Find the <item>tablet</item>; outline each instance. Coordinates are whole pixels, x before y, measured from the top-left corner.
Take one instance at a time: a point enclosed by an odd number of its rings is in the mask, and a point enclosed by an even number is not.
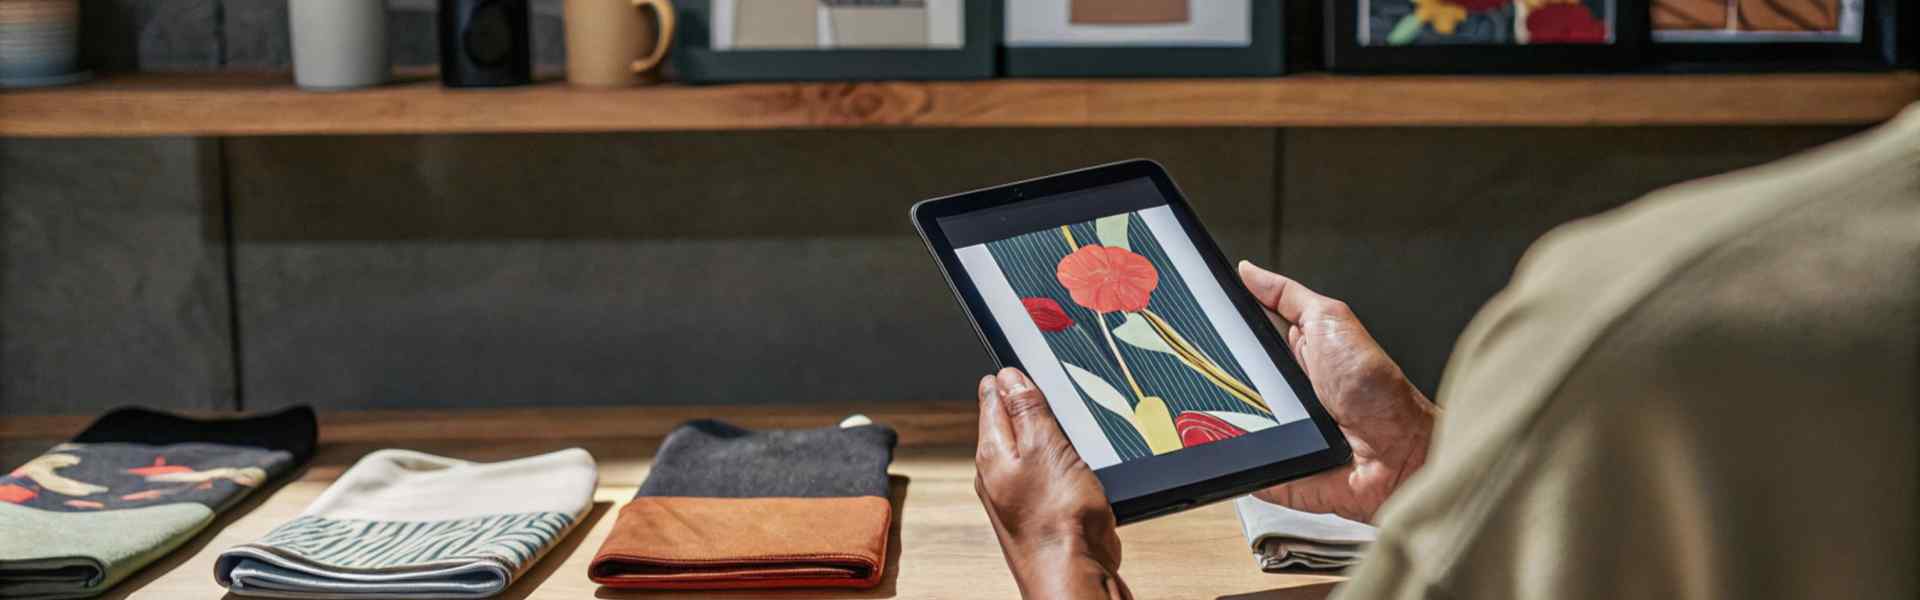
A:
[[[912,219],[996,363],[1023,369],[1043,391],[1071,444],[1099,478],[1121,524],[1222,500],[1348,463],[1351,452],[1261,307],[1244,286],[1163,168],[1149,160],[1131,160],[924,201],[913,206]]]

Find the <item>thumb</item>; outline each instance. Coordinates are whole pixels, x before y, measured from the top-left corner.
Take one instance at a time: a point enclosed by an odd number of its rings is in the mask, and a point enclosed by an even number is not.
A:
[[[1059,440],[1060,436],[1058,423],[1044,395],[1030,379],[1020,369],[1008,368],[1002,370],[997,376],[999,387],[1004,394],[1005,412],[1013,425],[1015,441],[1021,455],[1026,456],[1048,447]]]

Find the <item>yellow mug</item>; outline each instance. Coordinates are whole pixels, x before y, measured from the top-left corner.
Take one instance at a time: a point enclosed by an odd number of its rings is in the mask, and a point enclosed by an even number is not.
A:
[[[575,85],[593,87],[616,87],[632,85],[638,76],[654,70],[663,62],[671,46],[675,27],[675,9],[669,0],[566,0],[564,7],[568,81]]]

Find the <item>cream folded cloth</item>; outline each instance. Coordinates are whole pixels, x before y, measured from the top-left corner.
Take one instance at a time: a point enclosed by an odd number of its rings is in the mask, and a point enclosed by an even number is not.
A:
[[[1376,538],[1375,527],[1329,514],[1308,513],[1275,505],[1250,496],[1243,496],[1234,501],[1245,535],[1262,570],[1271,572],[1294,568],[1319,569],[1342,569],[1357,563],[1367,545]]]
[[[591,506],[597,479],[595,461],[586,451],[576,448],[532,457],[494,463],[476,463],[404,450],[381,450],[363,457],[298,517],[276,528],[260,541],[230,548],[216,562],[216,580],[235,594],[284,598],[481,598],[499,594],[568,533]]]

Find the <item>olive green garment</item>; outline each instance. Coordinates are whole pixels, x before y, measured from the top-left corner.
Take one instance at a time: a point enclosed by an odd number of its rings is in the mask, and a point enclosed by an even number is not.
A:
[[[1666,189],[1621,209],[1559,228],[1530,249],[1510,286],[1487,306],[1461,338],[1438,395],[1446,408],[1428,464],[1381,509],[1379,538],[1338,596],[1346,600],[1409,599],[1920,599],[1919,519],[1920,350],[1920,104],[1877,130],[1777,163]]]
[[[188,501],[130,509],[95,512],[54,512],[0,503],[0,565],[0,598],[47,600],[98,596],[134,572],[179,547],[214,519],[215,511],[204,505]]]

